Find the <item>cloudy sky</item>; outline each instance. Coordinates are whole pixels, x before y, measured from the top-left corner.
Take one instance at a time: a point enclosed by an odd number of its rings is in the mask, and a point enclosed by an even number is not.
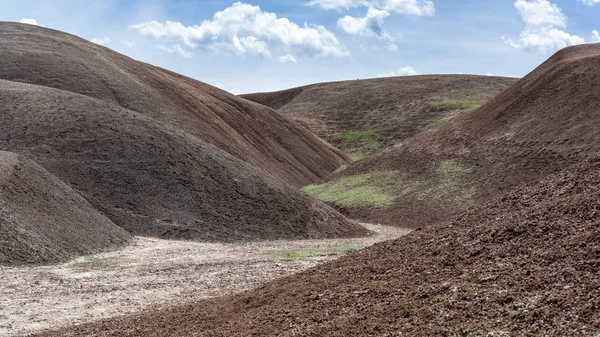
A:
[[[493,1],[471,0],[246,0],[240,2],[221,0],[92,0],[1,0],[0,20],[26,22],[64,31],[103,45],[133,58],[167,68],[235,93],[277,90],[317,82],[386,76],[444,73],[486,74],[522,77],[558,49],[574,44],[600,42],[600,0],[505,0]]]

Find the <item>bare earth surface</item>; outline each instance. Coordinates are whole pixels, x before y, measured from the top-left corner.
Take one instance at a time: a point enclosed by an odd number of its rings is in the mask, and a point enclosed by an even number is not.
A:
[[[351,251],[385,240],[393,239],[407,234],[409,230],[391,227],[365,224],[368,229],[375,233],[369,237],[354,239],[279,241],[237,244],[203,243],[137,237],[132,245],[117,251],[83,257],[64,264],[48,266],[24,267],[0,267],[0,336],[12,336],[122,315],[136,313],[146,309],[167,307],[184,302],[235,293],[252,288],[267,281],[295,273],[336,258]]]

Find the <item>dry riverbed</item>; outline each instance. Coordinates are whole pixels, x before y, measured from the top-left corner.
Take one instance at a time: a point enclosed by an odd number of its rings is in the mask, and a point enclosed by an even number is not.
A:
[[[292,274],[381,241],[397,238],[408,233],[406,229],[364,224],[375,234],[365,238],[329,240],[279,241],[239,244],[221,244],[172,241],[138,237],[133,244],[121,250],[84,257],[60,265],[28,267],[0,267],[0,336],[17,336],[43,330],[121,315],[131,314],[151,308],[158,308],[209,297],[220,296],[243,291],[273,279]]]

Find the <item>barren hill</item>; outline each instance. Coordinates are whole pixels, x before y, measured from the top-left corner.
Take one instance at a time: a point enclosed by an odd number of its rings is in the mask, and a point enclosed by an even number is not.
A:
[[[531,73],[475,111],[460,115],[444,125],[411,138],[400,144],[376,154],[358,163],[325,185],[307,188],[313,194],[344,208],[354,217],[400,226],[419,227],[444,219],[472,205],[477,205],[500,193],[539,179],[596,154],[600,151],[600,130],[596,127],[600,122],[600,96],[594,88],[600,85],[597,66],[600,61],[600,44],[571,47],[560,51]],[[348,204],[343,198],[359,189],[368,189],[376,202],[374,208],[368,203]],[[326,194],[341,189],[342,193]]]
[[[203,83],[151,65],[136,61],[98,45],[68,34],[32,25],[3,22],[0,27],[0,79],[47,86],[99,99],[139,113],[183,130],[294,185],[299,186],[319,180],[347,161],[346,156],[289,119],[264,106],[245,100]]]
[[[594,335],[600,331],[600,313],[598,306],[600,291],[598,252],[600,248],[600,160],[593,160],[512,192],[451,219],[393,241],[385,242],[300,274],[278,280],[240,295],[185,305],[124,318],[113,319],[43,334],[47,336],[288,336],[532,336],[544,335],[551,336]]]
[[[113,103],[66,91],[28,84],[0,80],[0,148],[27,155],[56,176],[77,190],[94,206],[118,225],[137,235],[212,241],[232,241],[288,238],[343,237],[365,234],[367,230],[351,222],[329,207],[243,161],[187,133],[162,122]]]
[[[75,191],[51,174],[36,164],[13,153],[0,151],[0,264],[43,263],[57,262],[79,255],[92,253],[118,247],[128,242],[132,236],[96,210]]]
[[[518,79],[487,76],[459,75],[428,75],[424,76],[395,77],[316,84],[276,92],[241,95],[241,97],[266,105],[296,120],[321,137],[355,156],[361,157],[375,150],[382,149],[442,123],[459,113],[475,109],[500,92],[517,81]]]

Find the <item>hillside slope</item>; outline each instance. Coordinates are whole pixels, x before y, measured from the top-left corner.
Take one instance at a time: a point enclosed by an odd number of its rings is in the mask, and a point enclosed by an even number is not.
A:
[[[278,280],[243,294],[165,309],[125,318],[118,318],[47,333],[43,336],[263,336],[557,336],[594,336],[600,333],[600,280],[597,276],[600,271],[600,199],[600,160],[596,159],[510,193],[449,220],[410,234],[397,240],[382,243],[300,274]]]
[[[382,149],[406,139],[428,128],[434,127],[463,112],[475,109],[500,92],[517,81],[518,79],[487,76],[459,75],[428,75],[424,76],[395,77],[337,82],[315,84],[276,92],[249,94],[240,96],[273,108],[299,122],[324,139],[354,155],[363,156],[373,151]]]
[[[600,130],[596,127],[600,122],[600,96],[595,89],[600,85],[597,66],[600,61],[600,44],[571,47],[558,52],[534,71],[475,111],[458,116],[444,125],[411,138],[401,144],[378,153],[360,162],[341,174],[347,179],[360,180],[353,188],[370,188],[387,197],[388,203],[378,208],[355,207],[347,210],[350,215],[370,221],[410,227],[419,227],[441,220],[466,208],[488,200],[497,194],[539,179],[600,152]],[[340,182],[338,174],[331,183]]]
[[[148,116],[184,131],[214,145],[291,184],[299,186],[318,181],[347,161],[344,154],[316,137],[289,119],[263,106],[240,98],[208,85],[160,68],[136,61],[98,45],[68,34],[32,25],[0,22],[0,79],[47,86],[99,99]]]
[[[26,155],[78,191],[94,206],[118,225],[137,235],[212,241],[230,241],[293,238],[297,239],[356,236],[366,234],[366,229],[346,219],[334,210],[279,180],[211,145],[185,132],[147,116],[121,107],[113,103],[70,92],[34,85],[0,80],[0,148]]]
[[[71,188],[36,164],[13,153],[0,151],[0,264],[47,263],[62,261],[75,256],[97,252],[115,248],[125,244],[131,239],[131,235],[101,214]]]

